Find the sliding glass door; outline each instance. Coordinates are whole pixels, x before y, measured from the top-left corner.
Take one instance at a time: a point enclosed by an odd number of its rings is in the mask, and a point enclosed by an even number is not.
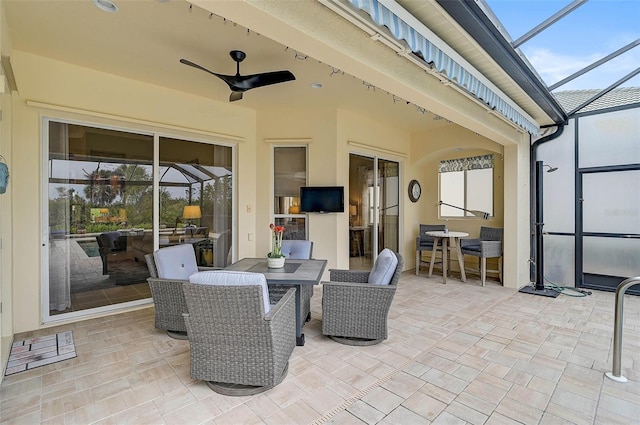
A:
[[[350,269],[367,269],[371,267],[376,256],[382,249],[387,248],[397,251],[399,247],[399,163],[375,157],[369,157],[350,153],[349,178],[349,239]]]
[[[198,264],[224,266],[230,260],[233,195],[233,147],[164,137],[154,134],[50,120],[45,120],[47,155],[45,160],[47,176],[44,226],[47,231],[43,238],[43,296],[45,321],[83,314],[88,310],[107,310],[147,302],[151,295],[146,280],[149,276],[145,256],[160,247],[182,244],[192,244]],[[153,161],[157,149],[159,161]]]

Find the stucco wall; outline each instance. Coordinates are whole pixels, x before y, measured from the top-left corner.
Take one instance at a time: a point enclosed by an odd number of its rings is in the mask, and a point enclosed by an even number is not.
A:
[[[257,122],[257,144],[256,155],[259,159],[256,165],[256,185],[257,189],[256,202],[258,206],[256,221],[256,242],[259,255],[265,255],[270,250],[270,232],[268,228],[273,219],[273,146],[307,145],[308,167],[308,185],[338,185],[336,170],[338,166],[336,159],[336,111],[324,110],[307,110],[271,109],[259,111]],[[313,253],[315,258],[327,259],[329,264],[327,268],[336,266],[336,232],[326,230],[336,228],[336,223],[345,214],[309,214],[308,219],[308,239],[314,241]]]
[[[401,251],[407,259],[406,269],[414,267],[414,240],[418,223],[437,220],[437,163],[441,159],[490,151],[500,153],[499,145],[451,123],[427,134],[410,134],[407,130],[346,110],[292,110],[270,109],[257,112],[223,102],[218,102],[17,51],[11,56],[21,92],[12,98],[12,153],[14,165],[12,172],[13,191],[21,194],[11,206],[12,229],[20,229],[18,238],[14,238],[7,248],[11,251],[12,289],[13,333],[36,329],[42,326],[41,307],[41,246],[48,238],[42,215],[41,187],[42,175],[41,118],[45,116],[134,129],[159,131],[169,135],[195,136],[214,141],[220,140],[237,145],[237,238],[234,242],[235,258],[261,255],[269,250],[269,233],[267,227],[272,218],[273,205],[272,180],[272,147],[276,144],[309,144],[309,185],[348,185],[349,153],[375,155],[401,163],[400,212],[401,216],[400,233]],[[497,166],[496,179],[514,177],[509,185],[496,182],[496,216],[491,225],[502,225],[502,201],[519,214],[526,214],[513,219],[511,225],[505,218],[505,247],[518,246],[517,259],[528,258],[527,233],[528,207],[528,186],[528,150],[512,145],[504,157],[504,172]],[[327,259],[330,267],[348,268],[348,214],[343,214],[309,215],[309,238],[314,241],[314,257]],[[409,203],[406,193],[407,184],[413,177],[421,181],[424,194],[417,204]],[[459,228],[475,235],[480,224],[477,220],[461,221]],[[505,267],[505,272],[516,276],[529,269],[521,264]],[[512,200],[503,195],[502,189],[519,194]],[[462,151],[451,152],[452,147],[462,147]]]
[[[12,217],[10,213],[12,193],[13,193],[11,183],[4,194],[0,196],[0,239],[2,244],[0,251],[0,303],[2,303],[2,311],[0,315],[0,366],[0,382],[4,374],[4,370],[9,353],[13,335],[12,330],[11,275],[11,263],[12,253],[10,248],[11,244],[12,229],[11,222]],[[0,124],[0,154],[4,157],[4,161],[10,166],[10,172],[12,171],[11,140],[11,124],[12,119],[11,108],[11,94],[4,77],[1,79],[2,92],[0,96],[0,110],[2,117]],[[4,56],[11,56],[11,47],[4,9],[4,4],[0,4],[0,54]]]
[[[272,151],[273,146],[308,144],[308,185],[345,185],[345,194],[348,194],[349,168],[349,153],[354,152],[369,155],[382,155],[377,149],[391,149],[395,151],[407,153],[410,140],[409,134],[391,125],[375,121],[351,111],[313,110],[309,111],[283,110],[275,109],[258,112],[257,156],[262,159],[257,163],[257,193],[256,200],[259,207],[257,211],[257,252],[261,253],[269,251],[268,226],[272,218],[273,204],[273,174]],[[328,259],[328,268],[349,268],[348,237],[348,213],[336,214],[308,214],[309,239],[314,241],[314,257]],[[385,153],[384,158],[403,162],[403,157]],[[348,142],[356,142],[363,146],[355,147]]]

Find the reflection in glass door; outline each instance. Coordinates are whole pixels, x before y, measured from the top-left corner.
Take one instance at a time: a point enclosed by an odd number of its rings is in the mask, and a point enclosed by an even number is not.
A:
[[[147,265],[136,260],[134,248],[140,232],[152,223],[153,211],[152,171],[153,147],[153,136],[51,121],[48,125],[47,191],[48,213],[48,280],[45,284],[49,305],[48,312],[51,316],[136,300],[150,298],[150,293],[146,280],[149,275]]]
[[[606,171],[582,173],[582,264],[583,286],[588,288],[613,290],[626,278],[640,275],[640,191],[637,183],[640,179],[640,170],[610,168]],[[640,294],[638,287],[632,287],[626,292]]]
[[[233,191],[233,147],[174,139],[153,135],[60,122],[47,121],[48,136],[46,214],[48,232],[43,241],[43,268],[47,273],[43,276],[44,316],[77,315],[88,309],[113,309],[124,303],[139,303],[151,297],[147,281],[149,274],[145,256],[162,247],[179,244],[191,244],[199,265],[224,267],[231,260]],[[154,143],[159,145],[158,175],[154,176]],[[154,181],[157,181],[158,192],[154,194]],[[154,202],[155,195],[159,201],[159,209]],[[158,228],[153,226],[157,218]]]
[[[210,144],[160,137],[160,211],[159,248],[186,243],[193,245],[198,265],[205,266],[224,267],[231,263],[232,224],[232,148]]]
[[[378,204],[378,252],[387,247],[397,253],[399,244],[398,238],[399,232],[399,164],[396,162],[379,159],[377,160],[379,197]]]
[[[397,251],[399,246],[399,166],[397,162],[354,154],[350,154],[349,177],[349,245],[350,269],[370,269],[377,255],[382,249],[387,248]]]

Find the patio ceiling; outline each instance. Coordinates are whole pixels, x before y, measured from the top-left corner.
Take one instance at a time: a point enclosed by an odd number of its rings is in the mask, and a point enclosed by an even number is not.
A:
[[[22,1],[8,0],[4,4],[13,49],[192,94],[227,103],[230,91],[228,87],[214,76],[179,63],[179,59],[185,58],[213,71],[225,74],[235,74],[235,65],[228,52],[235,49],[246,51],[247,57],[240,67],[242,75],[288,69],[296,76],[296,81],[250,90],[235,106],[258,110],[270,107],[321,109],[343,109],[360,111],[382,122],[388,122],[413,132],[427,131],[451,124],[446,120],[396,96],[391,91],[375,88],[362,79],[342,72],[338,63],[321,62],[267,37],[182,0],[162,1],[117,1],[118,13],[107,13],[96,8],[91,1]],[[542,125],[554,122],[494,63],[480,70]],[[435,5],[431,5],[430,19],[440,22],[444,12]],[[468,43],[468,36],[462,40],[447,40],[456,49]],[[230,7],[222,2],[213,2],[211,7]],[[325,86],[320,89],[313,89],[311,84],[320,82]],[[20,91],[20,75],[16,74],[16,83]]]

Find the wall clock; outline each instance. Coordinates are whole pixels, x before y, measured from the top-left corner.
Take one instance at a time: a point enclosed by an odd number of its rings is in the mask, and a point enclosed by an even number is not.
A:
[[[414,203],[418,201],[421,195],[421,188],[420,183],[416,180],[411,180],[408,187],[408,195],[410,200]]]

